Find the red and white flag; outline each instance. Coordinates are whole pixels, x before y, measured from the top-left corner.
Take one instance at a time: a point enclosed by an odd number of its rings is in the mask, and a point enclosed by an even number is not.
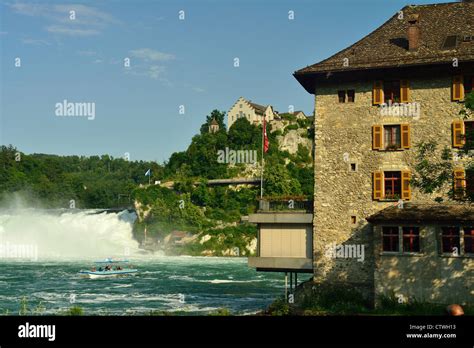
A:
[[[269,141],[267,135],[266,126],[265,115],[263,118],[263,147],[265,154],[268,150],[269,148]]]

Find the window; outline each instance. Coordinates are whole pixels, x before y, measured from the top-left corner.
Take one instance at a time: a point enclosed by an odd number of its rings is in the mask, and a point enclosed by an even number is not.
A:
[[[346,95],[347,97],[347,102],[353,103],[355,100],[355,90],[339,90],[338,93],[338,97],[339,103],[345,103],[346,101]]]
[[[393,150],[400,149],[401,147],[401,136],[400,125],[387,125],[389,126],[384,126],[384,141],[385,149],[388,150]]]
[[[373,105],[380,105],[384,103],[388,104],[391,103],[408,103],[410,99],[410,88],[408,80],[395,80],[391,81],[375,81],[373,87]]]
[[[351,171],[355,171],[353,172],[357,171],[357,164],[356,163],[352,163],[350,164],[351,170]]]
[[[452,87],[451,91],[452,97],[452,101],[464,101],[465,95],[471,93],[474,89],[474,75],[454,75],[452,81]]]
[[[474,197],[474,169],[468,169],[470,170],[466,170],[466,192],[469,197]]]
[[[382,251],[387,252],[415,253],[420,252],[420,228],[412,226],[383,226],[382,229]]]
[[[465,133],[464,138],[465,143],[464,146],[468,149],[474,149],[474,121],[464,121],[464,127]]]
[[[352,224],[356,224],[357,220],[356,216],[351,216],[351,222]]]
[[[399,199],[401,196],[401,172],[384,172],[384,184],[385,198],[388,199]]]
[[[465,253],[474,253],[474,226],[469,226],[471,227],[463,227],[464,237],[464,249]]]
[[[398,252],[399,250],[399,231],[398,226],[391,226],[389,227],[382,227],[383,240],[382,243],[382,249],[383,251],[394,252]]]
[[[339,103],[345,103],[345,92],[344,90],[340,90],[339,92],[338,90],[338,97]]]
[[[355,90],[348,90],[347,92],[348,102],[352,102],[352,104],[355,100]]]
[[[463,199],[467,197],[465,196],[473,197],[474,193],[474,169],[465,170],[462,168],[458,168],[454,170],[454,186],[453,190],[454,195],[454,199]]]
[[[452,129],[453,147],[462,148],[467,147],[467,149],[474,149],[474,121],[455,120],[452,124]]]
[[[441,242],[441,249],[443,253],[454,253],[459,254],[460,250],[460,231],[459,227],[442,227]]]
[[[400,101],[400,80],[396,80],[392,81],[384,81],[383,85],[384,101],[386,103],[399,103]]]
[[[373,173],[373,196],[374,200],[399,200],[397,199],[409,200],[411,196],[410,179],[411,175],[409,171],[377,171]]]
[[[242,108],[242,104],[239,104],[239,107]]]
[[[419,227],[404,227],[402,228],[403,240],[403,251],[406,252],[420,252],[420,240]]]
[[[474,90],[474,75],[472,76],[464,76],[464,90],[465,94],[469,94],[470,92]]]
[[[239,118],[243,118],[244,116],[245,115],[241,112],[243,111],[239,111]]]
[[[373,143],[372,146],[374,150],[384,150],[388,151],[404,149],[409,149],[411,145],[411,128],[409,124],[396,124],[394,125],[376,125],[372,126]]]

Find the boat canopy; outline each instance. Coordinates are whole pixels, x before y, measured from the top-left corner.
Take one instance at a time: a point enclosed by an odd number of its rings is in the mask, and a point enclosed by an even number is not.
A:
[[[130,261],[128,260],[115,260],[111,258],[110,258],[103,260],[95,261],[96,264],[104,264],[121,263],[127,263]]]

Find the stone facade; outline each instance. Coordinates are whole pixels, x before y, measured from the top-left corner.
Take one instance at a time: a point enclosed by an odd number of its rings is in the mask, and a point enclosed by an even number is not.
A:
[[[440,227],[433,224],[428,224],[420,227],[420,234],[421,252],[414,254],[395,254],[388,252],[375,252],[375,271],[374,275],[375,285],[375,297],[378,303],[381,296],[394,296],[401,302],[413,301],[415,299],[422,302],[474,304],[474,257],[464,256],[440,255],[439,248]],[[382,251],[382,235],[381,226],[374,226],[375,248]]]
[[[410,102],[418,102],[420,106],[420,117],[394,116],[381,116],[381,107],[373,105],[373,81],[319,85],[315,91],[315,186],[314,209],[314,281],[319,282],[341,283],[358,287],[371,297],[375,294],[375,253],[373,247],[374,237],[372,226],[364,219],[380,210],[397,203],[393,201],[378,201],[373,199],[373,172],[388,170],[414,171],[416,151],[415,145],[421,141],[435,140],[439,145],[440,149],[445,146],[452,148],[452,136],[451,125],[454,119],[458,119],[462,104],[451,101],[452,76],[445,76],[419,78],[410,80]],[[396,151],[372,150],[372,125],[409,124],[411,131],[410,148]],[[365,246],[365,257],[363,263],[353,259],[327,257],[326,249],[332,242],[341,245],[361,244]],[[442,196],[445,201],[451,201],[446,192],[434,195],[426,195],[411,187],[411,201],[432,203],[435,197]],[[353,103],[339,103],[338,90],[355,90],[355,99]],[[384,262],[379,274],[381,278],[389,272],[389,263]],[[408,271],[410,263],[407,258],[397,261],[405,264]],[[422,277],[427,273],[421,272],[416,275]],[[398,279],[401,283],[407,279]],[[384,80],[382,75],[377,80]],[[442,262],[450,262],[448,258]]]
[[[263,123],[263,114],[267,122],[272,121],[275,117],[275,113],[272,106],[262,106],[257,104],[253,104],[252,102],[240,97],[234,105],[230,109],[227,114],[227,124],[228,130],[237,119],[245,117],[252,124],[258,125]]]

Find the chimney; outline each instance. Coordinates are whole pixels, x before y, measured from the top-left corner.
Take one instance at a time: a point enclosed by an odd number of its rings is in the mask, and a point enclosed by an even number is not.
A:
[[[421,38],[421,34],[420,29],[418,25],[419,21],[419,14],[411,14],[408,19],[409,25],[407,34],[408,38],[408,45],[409,51],[413,51],[418,49],[420,45]]]

